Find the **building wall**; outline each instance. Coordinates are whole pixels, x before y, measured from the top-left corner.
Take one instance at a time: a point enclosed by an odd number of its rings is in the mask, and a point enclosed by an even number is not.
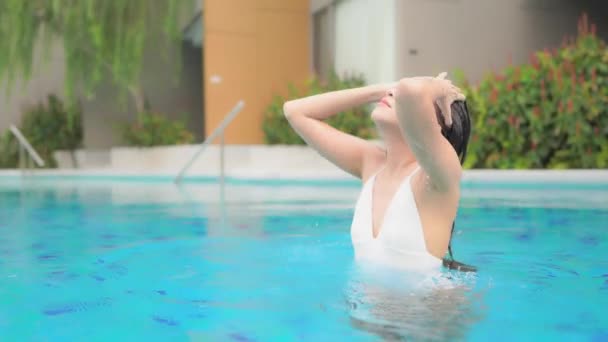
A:
[[[152,44],[145,55],[141,83],[152,111],[163,114],[172,119],[181,119],[186,121],[188,129],[195,134],[198,141],[202,141],[204,130],[202,106],[203,100],[202,82],[201,77],[202,72],[201,49],[195,48],[188,44],[175,44],[174,49],[182,49],[181,60],[181,73],[177,78],[174,73],[176,60],[175,51],[167,51],[167,57],[155,50]],[[119,100],[120,90],[111,84],[103,84],[96,90],[94,99],[83,100],[83,110],[84,144],[87,148],[98,149],[124,145],[120,135],[120,126],[136,120],[137,114],[133,101],[127,92],[126,102]]]
[[[592,1],[550,0],[401,0],[397,2],[396,20],[397,24],[397,73],[401,76],[434,75],[442,71],[451,71],[461,68],[471,80],[478,80],[487,72],[493,70],[497,71],[508,63],[510,55],[515,64],[527,62],[531,52],[545,48],[558,47],[566,34],[572,35],[576,34],[577,20],[583,10],[591,11],[593,20],[605,31],[601,17],[602,10],[596,4],[591,7]]]
[[[207,135],[213,131],[231,108],[242,98],[245,102],[245,109],[226,130],[226,142],[234,144],[263,143],[262,120],[264,110],[270,103],[274,94],[285,93],[289,82],[301,83],[309,77],[311,68],[310,47],[311,32],[310,25],[309,0],[205,0],[204,5],[204,54],[205,128]]]
[[[54,94],[59,96],[63,96],[64,70],[64,55],[62,45],[58,42],[53,45],[48,59],[43,59],[39,50],[41,45],[38,46],[38,50],[35,54],[35,60],[33,72],[29,81],[18,79],[11,88],[8,94],[5,82],[0,82],[0,135],[12,124],[18,125],[21,120],[21,115],[24,109],[46,99],[49,94]]]
[[[203,98],[201,74],[202,73],[201,50],[190,46],[184,46],[182,54],[182,72],[179,78],[175,78],[170,65],[175,61],[162,59],[157,52],[150,52],[144,63],[142,84],[153,110],[165,114],[170,118],[186,120],[188,129],[193,132],[199,141],[203,139],[204,127],[202,109]],[[58,43],[54,47],[49,60],[44,61],[39,53],[35,69],[29,81],[18,80],[7,96],[6,87],[0,87],[0,103],[2,107],[0,114],[0,132],[4,132],[11,124],[19,125],[24,109],[46,99],[49,94],[55,94],[63,98],[64,91],[65,69],[63,47]],[[105,148],[125,144],[121,141],[119,128],[121,124],[131,122],[136,119],[136,112],[130,98],[126,98],[127,102],[118,101],[119,92],[113,85],[103,84],[95,91],[95,97],[91,99],[82,99],[83,111],[84,146],[93,149]],[[182,48],[179,44],[175,48]]]
[[[344,0],[335,3],[335,68],[340,73],[354,72],[362,73],[368,83],[377,83],[394,81],[396,77],[396,38],[395,13],[396,5],[400,0]]]

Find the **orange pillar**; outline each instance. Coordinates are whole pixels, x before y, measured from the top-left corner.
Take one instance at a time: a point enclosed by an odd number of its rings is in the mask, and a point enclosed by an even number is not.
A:
[[[263,143],[262,121],[263,113],[275,94],[285,94],[289,82],[300,84],[310,76],[310,23],[309,0],[204,0],[204,56],[205,126],[207,136],[215,129],[226,114],[241,98],[245,101],[245,108],[226,130],[226,144],[256,144]]]

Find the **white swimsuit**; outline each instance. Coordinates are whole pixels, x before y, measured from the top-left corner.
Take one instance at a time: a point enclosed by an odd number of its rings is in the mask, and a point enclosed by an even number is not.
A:
[[[364,185],[357,203],[351,227],[351,237],[357,261],[371,261],[394,267],[416,270],[428,270],[441,268],[442,260],[430,254],[426,248],[422,226],[410,181],[419,168],[416,168],[400,185],[386,209],[380,230],[377,237],[373,238],[372,201],[372,194],[377,173],[368,180]]]

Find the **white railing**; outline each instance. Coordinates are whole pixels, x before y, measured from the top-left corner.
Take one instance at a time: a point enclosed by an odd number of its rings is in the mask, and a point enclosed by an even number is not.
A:
[[[240,100],[224,118],[215,130],[207,137],[198,150],[180,171],[174,180],[175,183],[179,184],[188,170],[207,147],[219,136],[220,138],[220,182],[223,183],[225,170],[224,153],[225,146],[224,139],[224,133],[226,128],[236,117],[244,107],[244,101]]]
[[[19,166],[20,170],[26,169],[30,168],[30,160],[35,162],[38,167],[45,167],[45,162],[39,155],[29,142],[23,135],[19,129],[15,126],[11,124],[10,129],[11,133],[15,136],[19,143]],[[24,158],[27,151],[29,158]]]

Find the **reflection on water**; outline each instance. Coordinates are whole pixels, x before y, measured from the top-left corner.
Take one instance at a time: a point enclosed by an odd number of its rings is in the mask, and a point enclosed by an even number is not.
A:
[[[354,328],[376,335],[386,341],[399,341],[404,340],[445,341],[464,340],[471,327],[483,317],[481,306],[482,298],[479,292],[473,292],[476,279],[475,275],[452,272],[439,272],[435,274],[420,274],[354,265],[346,289],[346,299],[350,309],[350,321]]]

